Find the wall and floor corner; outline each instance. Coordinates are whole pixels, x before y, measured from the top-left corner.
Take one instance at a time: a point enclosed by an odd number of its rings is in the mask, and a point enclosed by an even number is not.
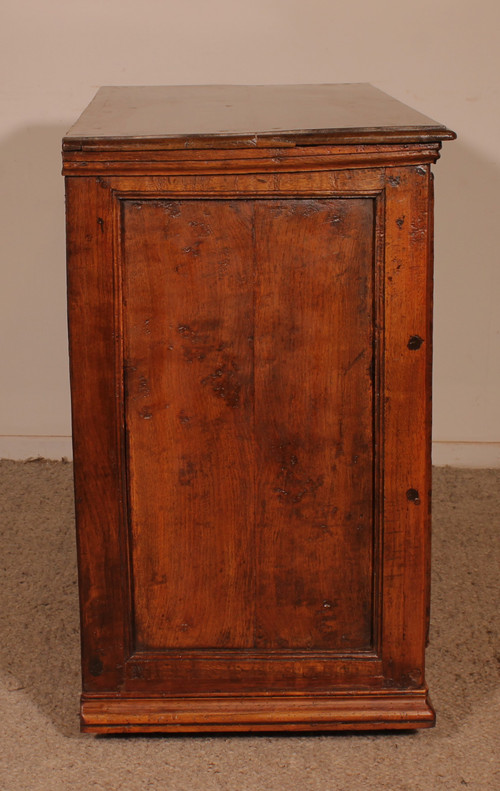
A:
[[[326,0],[311,0],[307,7],[297,0],[257,0],[251,6],[219,0],[209,4],[196,0],[183,6],[148,0],[148,11],[129,0],[109,0],[104,6],[96,0],[69,4],[54,0],[42,4],[5,0],[0,31],[0,68],[4,77],[0,94],[4,111],[0,123],[0,364],[3,376],[0,391],[0,457],[15,458],[37,457],[58,458],[71,456],[65,291],[64,205],[60,153],[61,138],[101,84],[144,84],[369,82],[457,131],[460,139],[448,147],[436,167],[434,373],[434,463],[462,466],[500,466],[500,415],[497,404],[500,381],[500,315],[496,306],[500,283],[496,227],[500,174],[498,143],[500,120],[497,75],[500,7],[491,0],[481,0],[474,7],[462,0],[422,1],[418,9],[390,0],[373,5],[359,1],[341,7]]]

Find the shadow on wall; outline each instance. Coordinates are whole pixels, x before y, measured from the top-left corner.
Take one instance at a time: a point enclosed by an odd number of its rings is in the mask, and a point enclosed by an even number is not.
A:
[[[498,196],[500,189],[500,168],[493,162],[480,155],[472,147],[458,140],[444,145],[440,159],[434,168],[436,176],[436,235],[440,244],[436,249],[436,273],[443,291],[452,296],[460,292],[462,275],[480,276],[489,269],[498,271],[498,246],[497,237],[498,215]],[[487,305],[491,294],[484,292],[484,300]],[[463,323],[464,316],[456,316],[457,322]]]
[[[6,237],[14,240],[15,246],[36,250],[35,240],[43,239],[47,234],[56,239],[61,232],[60,211],[63,201],[64,187],[61,175],[61,142],[70,124],[65,125],[35,125],[22,128],[0,142],[0,168],[2,188],[2,230],[6,232]],[[25,259],[31,256],[21,255],[20,258]],[[33,236],[28,239],[28,230]]]
[[[0,435],[70,435],[65,282],[64,183],[61,174],[61,140],[70,124],[21,128],[0,144],[0,222],[2,286],[0,293],[0,335],[6,341],[0,354],[0,366],[10,374],[0,393]],[[497,410],[491,415],[495,382],[488,381],[488,361],[495,349],[488,350],[486,334],[498,330],[498,314],[490,297],[498,290],[497,197],[500,192],[500,170],[460,140],[445,144],[442,157],[436,168],[436,253],[434,438],[441,440],[472,440],[489,430],[489,440],[500,440]]]
[[[458,140],[444,145],[441,159],[435,167],[436,181],[434,347],[434,439],[444,441],[500,441],[500,421],[497,406],[497,391],[500,386],[500,373],[497,348],[500,323],[496,296],[500,289],[500,271],[498,256],[498,196],[500,192],[500,168],[493,162],[480,155],[470,146]]]
[[[10,373],[0,392],[0,435],[70,434],[67,349],[64,217],[64,183],[61,174],[61,139],[67,130],[65,125],[23,127],[0,143],[0,263],[2,278],[0,293],[0,334],[4,342],[0,354],[0,365]]]

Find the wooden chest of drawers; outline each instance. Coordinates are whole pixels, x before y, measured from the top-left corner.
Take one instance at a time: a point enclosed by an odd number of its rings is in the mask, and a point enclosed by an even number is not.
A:
[[[367,85],[330,86],[242,86],[103,88],[63,142],[67,198],[68,283],[76,502],[82,633],[82,730],[95,732],[415,728],[434,723],[423,672],[429,601],[431,315],[432,291],[432,164],[452,132]]]

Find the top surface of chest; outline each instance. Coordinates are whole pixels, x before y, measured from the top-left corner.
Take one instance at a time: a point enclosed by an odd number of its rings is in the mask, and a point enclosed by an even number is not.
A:
[[[455,134],[442,125],[368,84],[361,83],[328,85],[270,85],[252,86],[238,85],[119,87],[102,87],[64,139],[64,150],[123,150],[140,147],[180,148],[233,147],[245,148],[281,146],[372,143],[401,143],[439,141],[453,138]]]

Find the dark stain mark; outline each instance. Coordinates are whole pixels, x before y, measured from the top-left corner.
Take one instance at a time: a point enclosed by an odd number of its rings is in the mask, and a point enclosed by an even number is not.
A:
[[[187,325],[180,325],[177,327],[177,331],[184,337],[191,337],[195,335],[194,331]]]
[[[228,629],[223,629],[219,634],[216,643],[219,646],[226,645],[230,642],[231,638],[231,630],[227,628]]]
[[[411,336],[408,342],[407,347],[409,350],[416,350],[420,349],[421,346],[424,341],[421,337],[417,335],[412,335],[414,336]]]
[[[200,251],[199,248],[203,241],[199,240],[195,242],[190,246],[189,246],[182,248],[183,252],[187,254],[191,254],[192,256],[196,257],[200,255]]]
[[[185,341],[182,345],[184,360],[189,363],[207,361],[202,368],[211,372],[200,379],[201,385],[210,387],[215,396],[223,400],[230,407],[238,407],[240,403],[240,397],[242,386],[239,374],[240,366],[228,351],[232,344],[221,340],[216,344],[214,336],[218,334],[219,320],[208,320],[195,326],[181,323],[177,327],[177,331]]]
[[[342,215],[336,214],[329,218],[328,223],[334,227],[335,227],[345,219]]]
[[[405,220],[405,216],[403,214],[403,217],[398,218],[396,221],[396,223],[400,229],[402,228]]]
[[[184,410],[181,410],[178,415],[179,421],[183,424],[189,424],[190,422],[190,417],[185,414]]]
[[[222,279],[228,274],[228,270],[231,262],[231,252],[229,248],[225,246],[220,250],[221,256],[217,263],[217,275],[218,279]]]
[[[197,233],[202,237],[206,237],[212,234],[212,231],[209,225],[203,222],[193,220],[189,222],[190,227],[196,228]],[[197,242],[198,245],[201,242]]]
[[[98,224],[99,224],[101,232],[104,233],[104,222],[103,218],[99,217],[97,219]]]
[[[412,502],[416,505],[420,505],[421,502],[418,490],[411,488],[407,490],[406,495],[408,501]]]
[[[90,660],[89,667],[90,674],[95,677],[97,677],[101,675],[104,669],[102,661],[97,657],[95,657]]]
[[[226,275],[229,265],[230,262],[228,258],[221,260],[218,263],[218,275],[219,279],[221,279]]]
[[[139,390],[140,394],[144,397],[146,397],[150,395],[150,391],[148,382],[145,376],[141,375],[138,380]]]
[[[410,235],[411,240],[416,242],[424,240],[426,236],[427,232],[427,221],[426,217],[421,217],[411,222]]]
[[[179,202],[173,201],[159,201],[159,204],[164,210],[167,215],[173,218],[179,217],[181,213],[181,207]]]
[[[177,331],[189,344],[182,344],[183,354],[186,362],[192,363],[194,360],[203,361],[208,353],[212,351],[211,344],[211,337],[218,324],[218,321],[208,321],[203,323],[200,327],[194,328],[186,324],[178,324]]]
[[[364,356],[366,350],[362,350],[346,367],[345,369],[345,373],[348,373],[359,360]]]
[[[281,649],[285,649],[289,648],[289,643],[286,639],[281,637],[277,637],[276,640],[276,646]]]
[[[399,186],[400,182],[400,178],[399,176],[395,177],[396,176],[392,176],[387,180],[389,180],[389,184],[394,187]]]
[[[227,365],[223,365],[213,373],[201,380],[202,385],[211,385],[212,392],[218,397],[224,400],[229,407],[238,407],[240,400],[241,385],[236,377],[234,370],[231,370]],[[239,369],[233,361],[232,366],[237,371]]]
[[[326,523],[319,523],[321,524],[312,525],[318,530],[325,536],[334,536],[334,527],[330,526]],[[313,540],[317,540],[314,537]]]
[[[317,199],[312,201],[301,201],[296,203],[295,201],[290,201],[291,204],[292,214],[297,214],[302,217],[306,217],[313,216],[317,214],[321,211],[322,207],[319,205]]]
[[[202,353],[196,353],[196,350],[183,346],[183,351],[184,357],[187,362],[191,363],[195,360],[201,361],[205,359],[205,354],[201,352]]]
[[[316,492],[324,483],[324,476],[321,475],[314,479],[309,475],[306,479],[298,473],[299,461],[297,455],[288,451],[291,442],[284,441],[278,446],[282,452],[280,460],[280,475],[283,479],[281,485],[274,490],[278,493],[279,498],[282,499],[286,496],[290,496],[290,501],[294,504],[300,503],[306,495],[310,495],[314,496]]]
[[[186,324],[178,324],[177,331],[181,336],[188,339],[195,344],[206,344],[210,342],[212,333],[218,329],[220,322],[218,319],[208,319],[198,323],[198,326],[193,326]]]
[[[374,355],[371,360],[370,364],[368,368],[368,374],[370,381],[374,386],[375,382],[376,363]]]
[[[140,665],[134,664],[131,668],[131,674],[130,674],[132,679],[142,679],[144,674],[143,673],[143,669]]]
[[[301,501],[305,495],[310,494],[315,494],[318,488],[322,487],[324,480],[324,476],[320,476],[315,480],[309,477],[306,481],[303,488],[293,497],[293,503],[301,502]]]
[[[196,469],[192,461],[187,461],[184,467],[180,468],[178,475],[179,484],[183,486],[190,486],[192,482],[197,476]]]

